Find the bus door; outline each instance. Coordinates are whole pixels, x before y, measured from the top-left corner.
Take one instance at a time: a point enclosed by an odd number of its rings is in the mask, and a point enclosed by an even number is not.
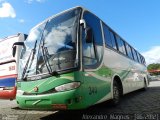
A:
[[[103,76],[103,75],[98,74],[97,70],[101,68],[99,68],[102,63],[103,56],[104,52],[102,35],[101,30],[100,20],[95,16],[92,14],[88,12],[84,12],[84,14],[83,18],[85,22],[86,26],[86,28],[83,28],[82,33],[82,64],[84,72],[84,82],[86,82],[85,87],[89,90],[85,93],[89,95],[94,95],[91,97],[96,97],[97,92],[99,88],[104,83],[105,82],[101,82],[101,80],[98,80],[102,78],[104,81]]]

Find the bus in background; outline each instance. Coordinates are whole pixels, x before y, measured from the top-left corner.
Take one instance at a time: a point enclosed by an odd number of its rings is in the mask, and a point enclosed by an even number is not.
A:
[[[0,41],[0,99],[14,99],[16,95],[16,84],[17,72],[17,68],[19,60],[18,60],[20,52],[22,47],[17,48],[15,57],[12,57],[12,47],[15,42],[23,42],[25,38],[26,40],[27,35],[20,33],[17,34],[12,36],[9,36],[5,38]]]
[[[23,45],[22,52],[20,56],[19,71],[17,82],[17,91],[16,100],[20,108],[31,109],[82,109],[104,101],[112,99],[113,104],[118,104],[122,95],[140,89],[144,89],[148,86],[147,71],[144,57],[135,49],[108,26],[99,18],[87,10],[81,7],[75,7],[47,19],[33,28],[30,32],[25,42],[19,46]]]

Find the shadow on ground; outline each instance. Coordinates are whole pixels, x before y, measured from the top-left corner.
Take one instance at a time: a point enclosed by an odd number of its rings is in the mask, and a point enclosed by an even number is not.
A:
[[[103,115],[103,116],[107,115],[107,116],[111,114],[131,114],[138,113],[140,112],[145,113],[145,109],[144,111],[138,108],[139,107],[140,107],[142,103],[141,103],[134,105],[134,99],[136,99],[138,101],[145,96],[148,97],[144,94],[148,94],[147,93],[148,90],[148,92],[160,91],[160,87],[150,87],[150,88],[146,91],[139,90],[128,94],[123,96],[120,104],[116,106],[112,106],[110,101],[105,102],[100,104],[95,105],[86,109],[80,110],[70,110],[58,111],[58,112],[41,118],[41,120],[51,120],[49,119],[58,120],[76,120],[87,119],[87,116]],[[133,101],[133,105],[132,103]]]

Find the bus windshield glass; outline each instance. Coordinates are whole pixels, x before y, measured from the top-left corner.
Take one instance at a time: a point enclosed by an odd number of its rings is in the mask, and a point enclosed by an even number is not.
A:
[[[25,47],[23,49],[21,53],[19,69],[19,74],[18,79],[20,80],[25,79],[33,75],[48,73],[53,73],[61,71],[65,71],[69,69],[77,67],[78,63],[78,56],[77,51],[78,45],[77,38],[77,34],[80,15],[80,8],[77,8],[60,14],[55,17],[51,18],[47,21],[46,21],[32,29],[25,43]]]

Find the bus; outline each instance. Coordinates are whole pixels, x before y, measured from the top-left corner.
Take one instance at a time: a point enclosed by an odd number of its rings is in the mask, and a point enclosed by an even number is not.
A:
[[[23,42],[27,35],[20,33],[18,33],[18,34],[10,36],[9,36],[5,38],[0,41],[0,99],[11,99],[11,100],[15,98],[16,94],[16,85],[17,71],[18,61],[18,57],[20,52],[20,48],[17,48],[17,52],[15,56],[16,57],[13,57],[12,52],[12,45],[16,42]]]
[[[32,28],[25,42],[20,45],[23,46],[22,53],[20,56],[19,71],[17,82],[17,90],[16,101],[19,107],[23,109],[56,109],[60,110],[65,109],[82,109],[111,99],[113,104],[118,104],[122,95],[140,89],[146,89],[148,85],[146,65],[144,57],[135,49],[107,25],[103,21],[83,7],[75,7],[50,17],[39,24]]]

